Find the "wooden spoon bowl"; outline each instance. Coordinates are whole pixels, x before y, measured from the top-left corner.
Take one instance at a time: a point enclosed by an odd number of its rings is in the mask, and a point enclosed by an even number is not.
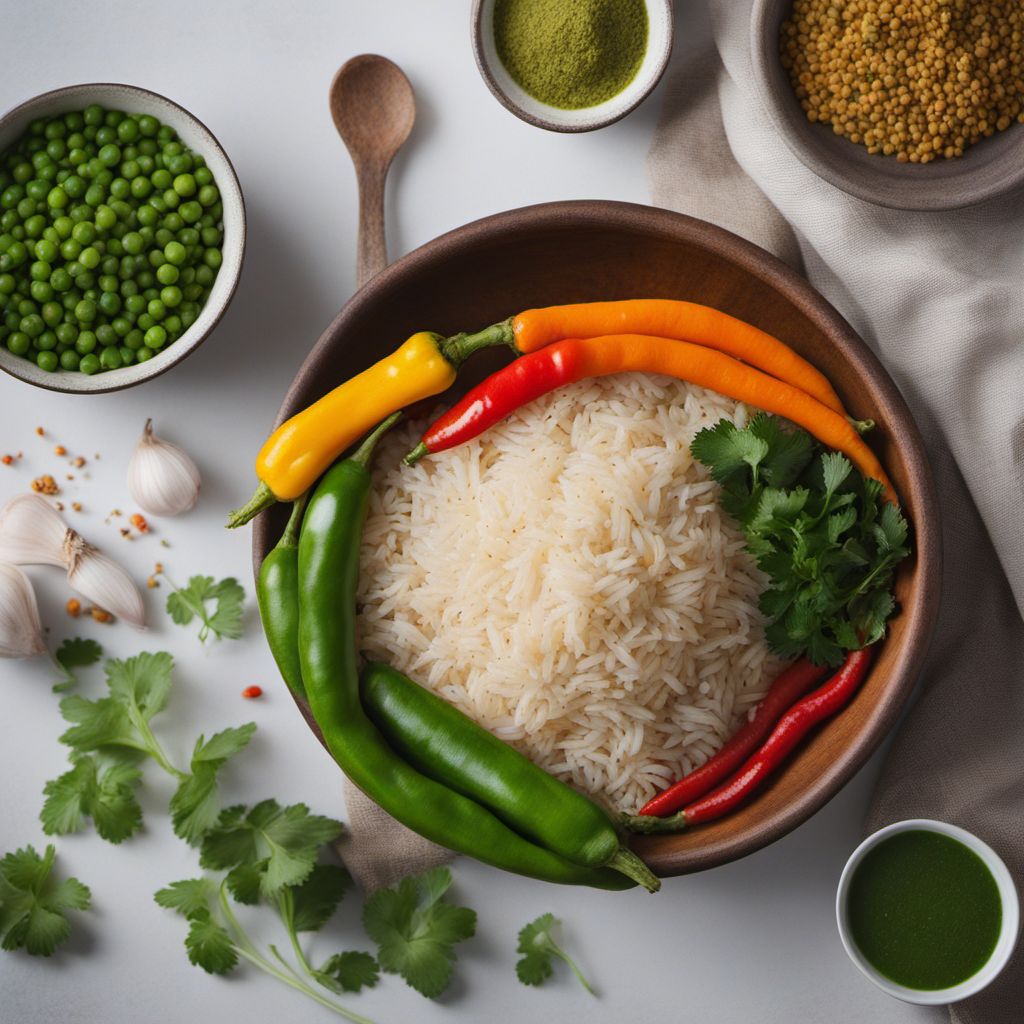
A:
[[[801,824],[831,798],[867,760],[897,719],[921,668],[938,607],[941,560],[937,501],[921,437],[900,394],[879,361],[842,318],[803,278],[761,248],[710,224],[667,211],[621,203],[590,201],[553,203],[497,214],[439,237],[390,266],[359,292],[328,327],[286,393],[278,423],[392,350],[414,330],[428,329],[447,334],[478,328],[532,306],[613,298],[656,297],[687,299],[718,307],[787,341],[828,375],[853,416],[877,422],[870,440],[892,477],[913,527],[914,555],[901,566],[895,586],[900,607],[865,685],[846,710],[820,728],[754,800],[729,817],[680,835],[635,838],[634,847],[658,874],[671,875],[711,868],[762,848]],[[256,520],[252,552],[257,567],[282,531],[287,509],[279,507]],[[509,356],[492,351],[473,358],[460,375],[459,388],[469,387]]]

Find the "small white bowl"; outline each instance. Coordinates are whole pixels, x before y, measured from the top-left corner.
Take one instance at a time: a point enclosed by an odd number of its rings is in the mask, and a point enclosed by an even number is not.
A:
[[[551,131],[566,132],[584,132],[602,128],[619,120],[636,108],[653,90],[664,73],[671,53],[673,38],[672,0],[645,0],[648,20],[647,47],[641,65],[632,81],[620,93],[595,106],[569,110],[550,106],[529,95],[511,77],[497,54],[493,25],[494,0],[474,0],[472,15],[473,48],[478,68],[490,90],[505,107],[525,122]]]
[[[1020,913],[1019,900],[1014,882],[1004,862],[989,846],[972,834],[956,826],[930,819],[910,819],[889,825],[873,833],[858,846],[847,862],[840,878],[836,900],[836,913],[840,938],[847,953],[862,973],[888,994],[906,1002],[923,1005],[946,1005],[968,998],[984,989],[999,975],[1013,954],[1018,935]],[[987,962],[977,973],[956,986],[935,990],[922,990],[905,987],[891,980],[874,968],[861,953],[850,933],[847,902],[851,878],[867,852],[892,835],[913,830],[931,831],[959,841],[980,857],[992,874],[999,892],[1002,906],[1002,922],[1000,934],[995,947]]]
[[[246,232],[245,208],[240,185],[229,158],[211,131],[189,111],[158,93],[130,85],[113,83],[95,83],[70,86],[43,93],[18,105],[0,116],[0,154],[16,142],[34,119],[82,109],[93,103],[134,114],[150,114],[174,129],[186,147],[203,156],[213,175],[223,203],[222,263],[208,299],[195,322],[183,334],[146,362],[89,375],[76,371],[44,371],[29,360],[13,354],[0,342],[0,370],[28,383],[51,390],[70,393],[103,393],[132,386],[162,374],[195,350],[219,322],[236,290],[244,255]]]

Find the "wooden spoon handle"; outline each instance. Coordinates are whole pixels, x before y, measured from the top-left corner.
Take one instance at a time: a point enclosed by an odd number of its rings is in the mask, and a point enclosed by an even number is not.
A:
[[[384,201],[387,167],[371,164],[357,165],[357,176],[359,196],[359,215],[357,253],[357,285],[360,289],[373,277],[387,266],[387,257],[384,212]]]

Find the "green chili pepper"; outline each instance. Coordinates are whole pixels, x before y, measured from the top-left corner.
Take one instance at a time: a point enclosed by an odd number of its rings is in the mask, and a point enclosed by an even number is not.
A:
[[[368,463],[377,440],[399,417],[395,413],[374,430],[352,456],[330,468],[317,487],[306,510],[299,542],[299,644],[301,672],[310,706],[329,751],[351,780],[394,818],[430,840],[503,869],[547,881],[612,889],[628,888],[634,883],[615,871],[582,867],[527,841],[478,804],[419,773],[392,750],[365,713],[360,700],[355,636],[356,596],[361,538],[370,487]]]
[[[445,701],[385,664],[375,663],[364,668],[360,683],[365,709],[391,746],[424,774],[486,807],[518,833],[572,862],[591,867],[608,867],[618,870],[651,891],[657,891],[661,882],[621,840],[607,813],[587,797],[559,781]]]
[[[302,679],[298,648],[298,548],[299,526],[309,496],[308,492],[294,502],[287,525],[277,544],[264,559],[260,568],[257,585],[257,597],[260,614],[269,647],[282,677],[295,695],[304,699],[306,695]]]

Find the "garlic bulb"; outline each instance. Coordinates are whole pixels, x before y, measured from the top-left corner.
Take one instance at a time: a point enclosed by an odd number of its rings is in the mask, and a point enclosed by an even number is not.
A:
[[[200,486],[200,473],[194,462],[181,448],[154,435],[149,418],[129,464],[128,471],[128,490],[133,500],[145,512],[159,516],[172,516],[188,511],[197,502]]]
[[[23,494],[11,499],[0,512],[0,561],[15,564],[47,564],[65,567],[70,586],[96,605],[140,629],[144,628],[145,613],[141,593],[127,572],[118,564],[83,539],[43,498],[36,494]]]
[[[37,603],[30,581],[24,572],[12,564],[0,563],[0,657],[13,658],[28,658],[44,653],[47,649],[42,636],[42,628]]]

